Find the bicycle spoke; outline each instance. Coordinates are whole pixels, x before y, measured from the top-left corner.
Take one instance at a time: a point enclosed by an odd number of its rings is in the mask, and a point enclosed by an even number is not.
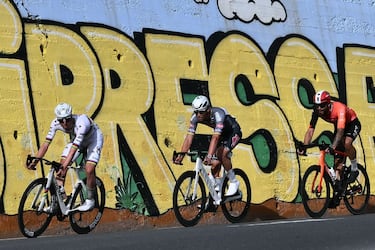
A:
[[[250,207],[251,197],[251,188],[250,183],[246,174],[242,170],[238,169],[234,169],[236,177],[236,179],[240,182],[238,191],[235,195],[227,197],[223,196],[223,202],[221,206],[223,211],[224,215],[230,222],[235,223],[239,222],[243,220],[247,214]],[[228,178],[226,178],[223,184],[222,193],[225,194],[229,186]]]
[[[193,226],[197,224],[204,210],[206,201],[206,195],[202,179],[198,178],[198,184],[195,189],[195,172],[191,171],[186,171],[188,172],[183,173],[177,181],[175,187],[173,194],[173,207],[176,217],[181,224],[185,226]],[[194,194],[194,190],[196,191]]]
[[[41,178],[32,182],[26,189],[21,199],[18,211],[18,222],[21,233],[25,236],[31,238],[36,237],[43,233],[48,226],[52,218],[53,214],[43,211],[48,209],[51,205],[51,197],[50,192],[44,193],[44,186],[46,182],[46,179]]]
[[[105,190],[103,182],[97,177],[96,182],[96,192],[95,205],[93,209],[88,211],[82,212],[74,212],[69,215],[70,222],[73,230],[77,233],[82,234],[87,234],[95,228],[99,222],[103,214],[105,203]],[[84,190],[80,184],[75,193],[72,195],[71,208],[72,209],[76,208],[83,204],[87,196],[85,189]]]
[[[365,170],[362,166],[358,165],[359,173],[359,174],[355,182],[352,183],[347,186],[344,198],[344,201],[349,211],[353,214],[360,214],[364,211],[367,206],[369,200],[370,192],[370,184],[368,176]]]

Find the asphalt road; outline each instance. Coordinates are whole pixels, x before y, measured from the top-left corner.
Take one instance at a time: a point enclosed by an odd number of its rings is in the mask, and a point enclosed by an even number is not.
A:
[[[199,225],[191,228],[175,227],[130,231],[119,231],[108,233],[93,233],[85,235],[43,236],[35,239],[17,238],[0,240],[0,249],[39,249],[67,249],[71,250],[76,249],[82,250],[87,249],[140,249],[144,250],[169,249],[177,250],[188,249],[229,249],[233,250],[246,249],[334,249],[344,250],[375,249],[375,238],[374,234],[375,224],[375,214],[365,214],[365,215],[315,219],[282,220],[220,225]]]

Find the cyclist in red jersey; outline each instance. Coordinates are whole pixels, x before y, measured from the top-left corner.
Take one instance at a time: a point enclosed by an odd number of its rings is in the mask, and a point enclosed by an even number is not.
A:
[[[331,101],[330,94],[326,91],[323,90],[318,92],[314,96],[314,109],[308,130],[306,132],[304,139],[304,145],[311,143],[317,121],[319,117],[328,122],[334,124],[335,129],[333,142],[330,146],[331,148],[340,150],[340,146],[345,148],[343,149],[348,156],[351,162],[351,172],[349,178],[349,182],[354,182],[359,173],[358,170],[356,156],[356,150],[352,143],[358,135],[361,129],[361,124],[354,110],[353,110],[342,103],[337,101]],[[340,173],[342,165],[340,161],[341,160],[335,161],[335,166],[338,185],[340,182]],[[304,154],[306,150],[298,150],[298,154]]]

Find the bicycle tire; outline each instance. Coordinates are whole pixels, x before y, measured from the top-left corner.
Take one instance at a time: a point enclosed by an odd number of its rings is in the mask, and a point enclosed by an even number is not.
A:
[[[196,175],[195,171],[185,171],[177,180],[174,188],[173,195],[173,208],[175,215],[177,219],[182,225],[186,227],[190,227],[196,225],[200,220],[205,208],[206,200],[207,200],[205,187],[202,179],[198,174],[197,197],[193,200],[192,198],[194,187],[193,185],[195,181]]]
[[[348,210],[354,215],[358,215],[363,213],[367,206],[369,201],[370,193],[370,183],[368,175],[365,169],[362,165],[358,164],[358,168],[359,174],[355,182],[347,185],[346,192],[344,198],[344,202]]]
[[[246,216],[249,210],[251,202],[251,187],[250,182],[245,172],[240,169],[233,169],[237,180],[240,182],[239,189],[241,192],[242,196],[238,199],[226,202],[225,201],[226,197],[224,196],[226,191],[228,188],[228,183],[229,179],[226,177],[224,180],[222,188],[222,200],[221,207],[224,215],[227,220],[233,223],[237,223],[242,221]]]
[[[105,188],[103,183],[100,178],[96,177],[96,187],[95,204],[94,208],[91,210],[83,212],[78,211],[70,213],[69,216],[71,227],[76,233],[81,234],[86,234],[92,231],[98,224],[100,220],[103,215],[105,204]],[[76,190],[72,196],[72,200],[70,208],[71,209],[75,208],[83,204],[87,196],[82,186],[83,185],[79,185]]]
[[[38,237],[40,235],[44,232],[50,223],[54,213],[41,212],[37,210],[41,201],[41,199],[45,194],[47,198],[43,208],[46,208],[51,205],[51,195],[53,190],[53,186],[47,193],[45,193],[45,186],[47,182],[47,178],[38,178],[30,183],[22,195],[18,209],[18,222],[19,228],[21,232],[25,237],[32,238]]]
[[[329,205],[331,193],[330,189],[332,184],[330,176],[325,172],[323,176],[322,183],[322,189],[320,193],[317,193],[317,189],[319,182],[320,170],[320,166],[314,165],[308,168],[305,173],[302,180],[300,194],[301,192],[302,202],[305,210],[310,217],[314,218],[318,218],[324,215]]]

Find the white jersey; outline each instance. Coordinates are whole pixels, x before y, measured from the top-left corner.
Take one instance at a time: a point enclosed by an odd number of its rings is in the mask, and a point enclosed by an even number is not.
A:
[[[72,118],[75,119],[75,125],[73,129],[69,131],[63,128],[60,123],[56,118],[51,122],[50,129],[45,140],[52,141],[57,131],[61,131],[70,135],[71,142],[79,148],[81,146],[86,146],[89,142],[91,137],[94,137],[98,129],[100,132],[100,130],[93,120],[84,114],[81,115],[73,115]]]
[[[103,135],[101,131],[95,122],[85,114],[80,115],[72,115],[72,118],[76,121],[73,129],[69,131],[63,128],[58,120],[54,119],[51,123],[50,129],[45,139],[50,142],[52,141],[57,131],[61,131],[70,135],[71,142],[66,145],[62,153],[62,157],[67,157],[71,147],[74,146],[78,148],[76,153],[72,160],[72,162],[76,160],[80,153],[83,153],[86,160],[91,162],[98,163],[100,158],[103,141]]]

